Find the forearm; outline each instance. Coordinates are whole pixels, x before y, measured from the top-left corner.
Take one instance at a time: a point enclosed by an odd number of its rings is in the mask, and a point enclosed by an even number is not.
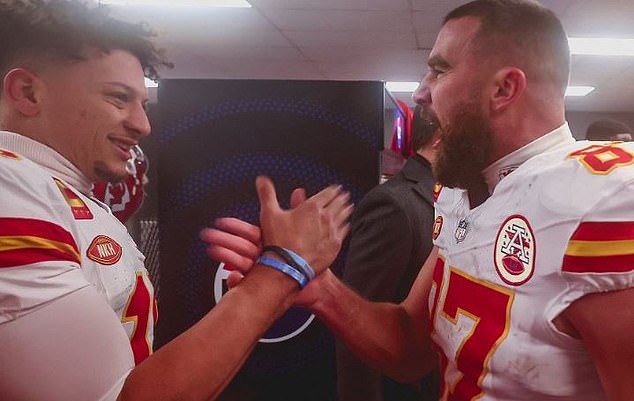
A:
[[[333,275],[328,273],[323,282],[319,301],[311,305],[311,309],[339,338],[354,353],[365,362],[398,381],[409,382],[417,380],[435,366],[435,355],[432,349],[429,337],[428,319],[422,318],[414,318],[403,306],[389,303],[376,303],[367,301],[348,288]],[[427,305],[420,305],[422,309]]]
[[[284,274],[267,267],[258,266],[240,285],[229,291],[217,305],[202,319],[195,325],[158,351],[132,371],[125,384],[119,400],[207,400],[216,398],[233,377],[267,328],[290,307],[299,288],[296,282]]]

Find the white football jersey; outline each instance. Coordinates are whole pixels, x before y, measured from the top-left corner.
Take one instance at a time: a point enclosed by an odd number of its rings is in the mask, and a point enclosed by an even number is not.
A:
[[[441,352],[442,383],[441,400],[478,401],[546,401],[557,400],[600,401],[606,399],[591,357],[580,341],[562,333],[555,328],[553,320],[574,301],[589,293],[617,290],[634,287],[634,206],[634,143],[601,143],[585,141],[562,145],[533,157],[515,169],[498,183],[489,199],[474,209],[470,209],[466,191],[444,188],[440,191],[436,205],[435,244],[440,248],[429,304],[433,325],[432,338]]]
[[[156,305],[149,277],[144,265],[144,258],[125,228],[112,214],[106,205],[85,195],[55,174],[50,168],[45,168],[7,146],[13,143],[29,143],[20,150],[37,149],[33,152],[40,159],[44,153],[51,164],[58,165],[60,156],[50,149],[27,138],[18,138],[14,134],[0,133],[8,139],[0,148],[0,186],[2,193],[0,204],[0,324],[15,319],[80,288],[91,285],[100,293],[117,315],[130,340],[136,364],[152,353],[153,332],[156,315]]]

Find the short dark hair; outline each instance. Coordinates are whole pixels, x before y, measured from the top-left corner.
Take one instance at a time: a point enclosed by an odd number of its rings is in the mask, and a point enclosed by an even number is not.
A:
[[[586,139],[591,140],[611,140],[616,139],[616,134],[632,133],[631,128],[625,123],[612,119],[599,119],[589,125],[586,132]]]
[[[434,123],[424,116],[423,110],[423,106],[417,104],[413,111],[412,122],[411,126],[412,130],[412,148],[414,152],[418,151],[425,145],[430,142],[437,127]]]
[[[497,56],[506,62],[514,63],[526,73],[529,80],[547,80],[559,86],[563,95],[568,83],[570,67],[570,49],[565,31],[559,19],[552,11],[533,0],[475,0],[453,10],[445,18],[443,24],[451,20],[469,16],[479,18],[481,23],[478,33],[478,43],[477,50],[486,52],[487,57]]]
[[[96,48],[107,53],[113,50],[127,50],[139,60],[146,76],[153,79],[158,78],[157,68],[162,65],[172,67],[170,63],[164,58],[163,51],[156,48],[151,39],[155,34],[146,25],[128,23],[111,17],[107,7],[100,5],[91,5],[78,0],[3,0],[0,4],[0,74],[5,75],[10,69],[18,67],[33,67],[40,60],[52,59],[73,61],[86,59],[88,48]]]

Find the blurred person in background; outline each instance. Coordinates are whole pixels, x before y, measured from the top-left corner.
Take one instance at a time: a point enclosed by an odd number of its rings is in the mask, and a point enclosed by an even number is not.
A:
[[[439,134],[437,127],[424,117],[423,106],[417,105],[411,114],[411,138],[412,154],[398,173],[383,184],[378,185],[366,194],[356,207],[351,220],[350,240],[342,281],[370,301],[400,303],[405,299],[420,269],[432,248],[432,228],[434,221],[433,193],[435,181],[432,172],[432,163],[438,148]],[[437,400],[438,386],[437,376],[429,375],[421,382],[404,384],[398,383],[362,362],[343,343],[337,342],[337,377],[338,399],[342,401],[408,401]]]
[[[588,126],[586,133],[586,140],[593,140],[626,141],[632,141],[632,130],[628,125],[620,121],[612,119],[601,119],[593,122]]]

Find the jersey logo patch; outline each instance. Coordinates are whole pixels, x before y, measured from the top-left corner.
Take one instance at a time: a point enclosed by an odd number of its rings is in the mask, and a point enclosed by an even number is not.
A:
[[[442,228],[443,222],[443,218],[442,216],[438,216],[435,220],[433,225],[433,229],[432,234],[433,240],[436,240],[440,234]]]
[[[74,192],[65,184],[60,180],[54,177],[53,179],[62,193],[66,201],[70,207],[73,215],[76,220],[89,220],[93,219],[93,215],[88,207],[78,195]]]
[[[469,229],[469,224],[466,219],[461,219],[458,224],[458,226],[456,230],[455,235],[456,242],[457,244],[461,242],[465,239]]]
[[[518,215],[513,215],[506,219],[501,226],[496,239],[494,250],[494,261],[496,269],[501,279],[506,283],[510,285],[517,286],[524,284],[530,279],[534,271],[535,255],[535,238],[528,220],[524,216]]]
[[[514,171],[520,166],[516,165],[511,165],[513,166],[508,166],[503,168],[498,171],[498,176],[499,180],[501,180],[512,173]]]
[[[109,237],[104,235],[99,235],[94,238],[87,250],[87,257],[96,262],[103,265],[112,265],[118,262],[122,255],[122,247],[115,241]]]

